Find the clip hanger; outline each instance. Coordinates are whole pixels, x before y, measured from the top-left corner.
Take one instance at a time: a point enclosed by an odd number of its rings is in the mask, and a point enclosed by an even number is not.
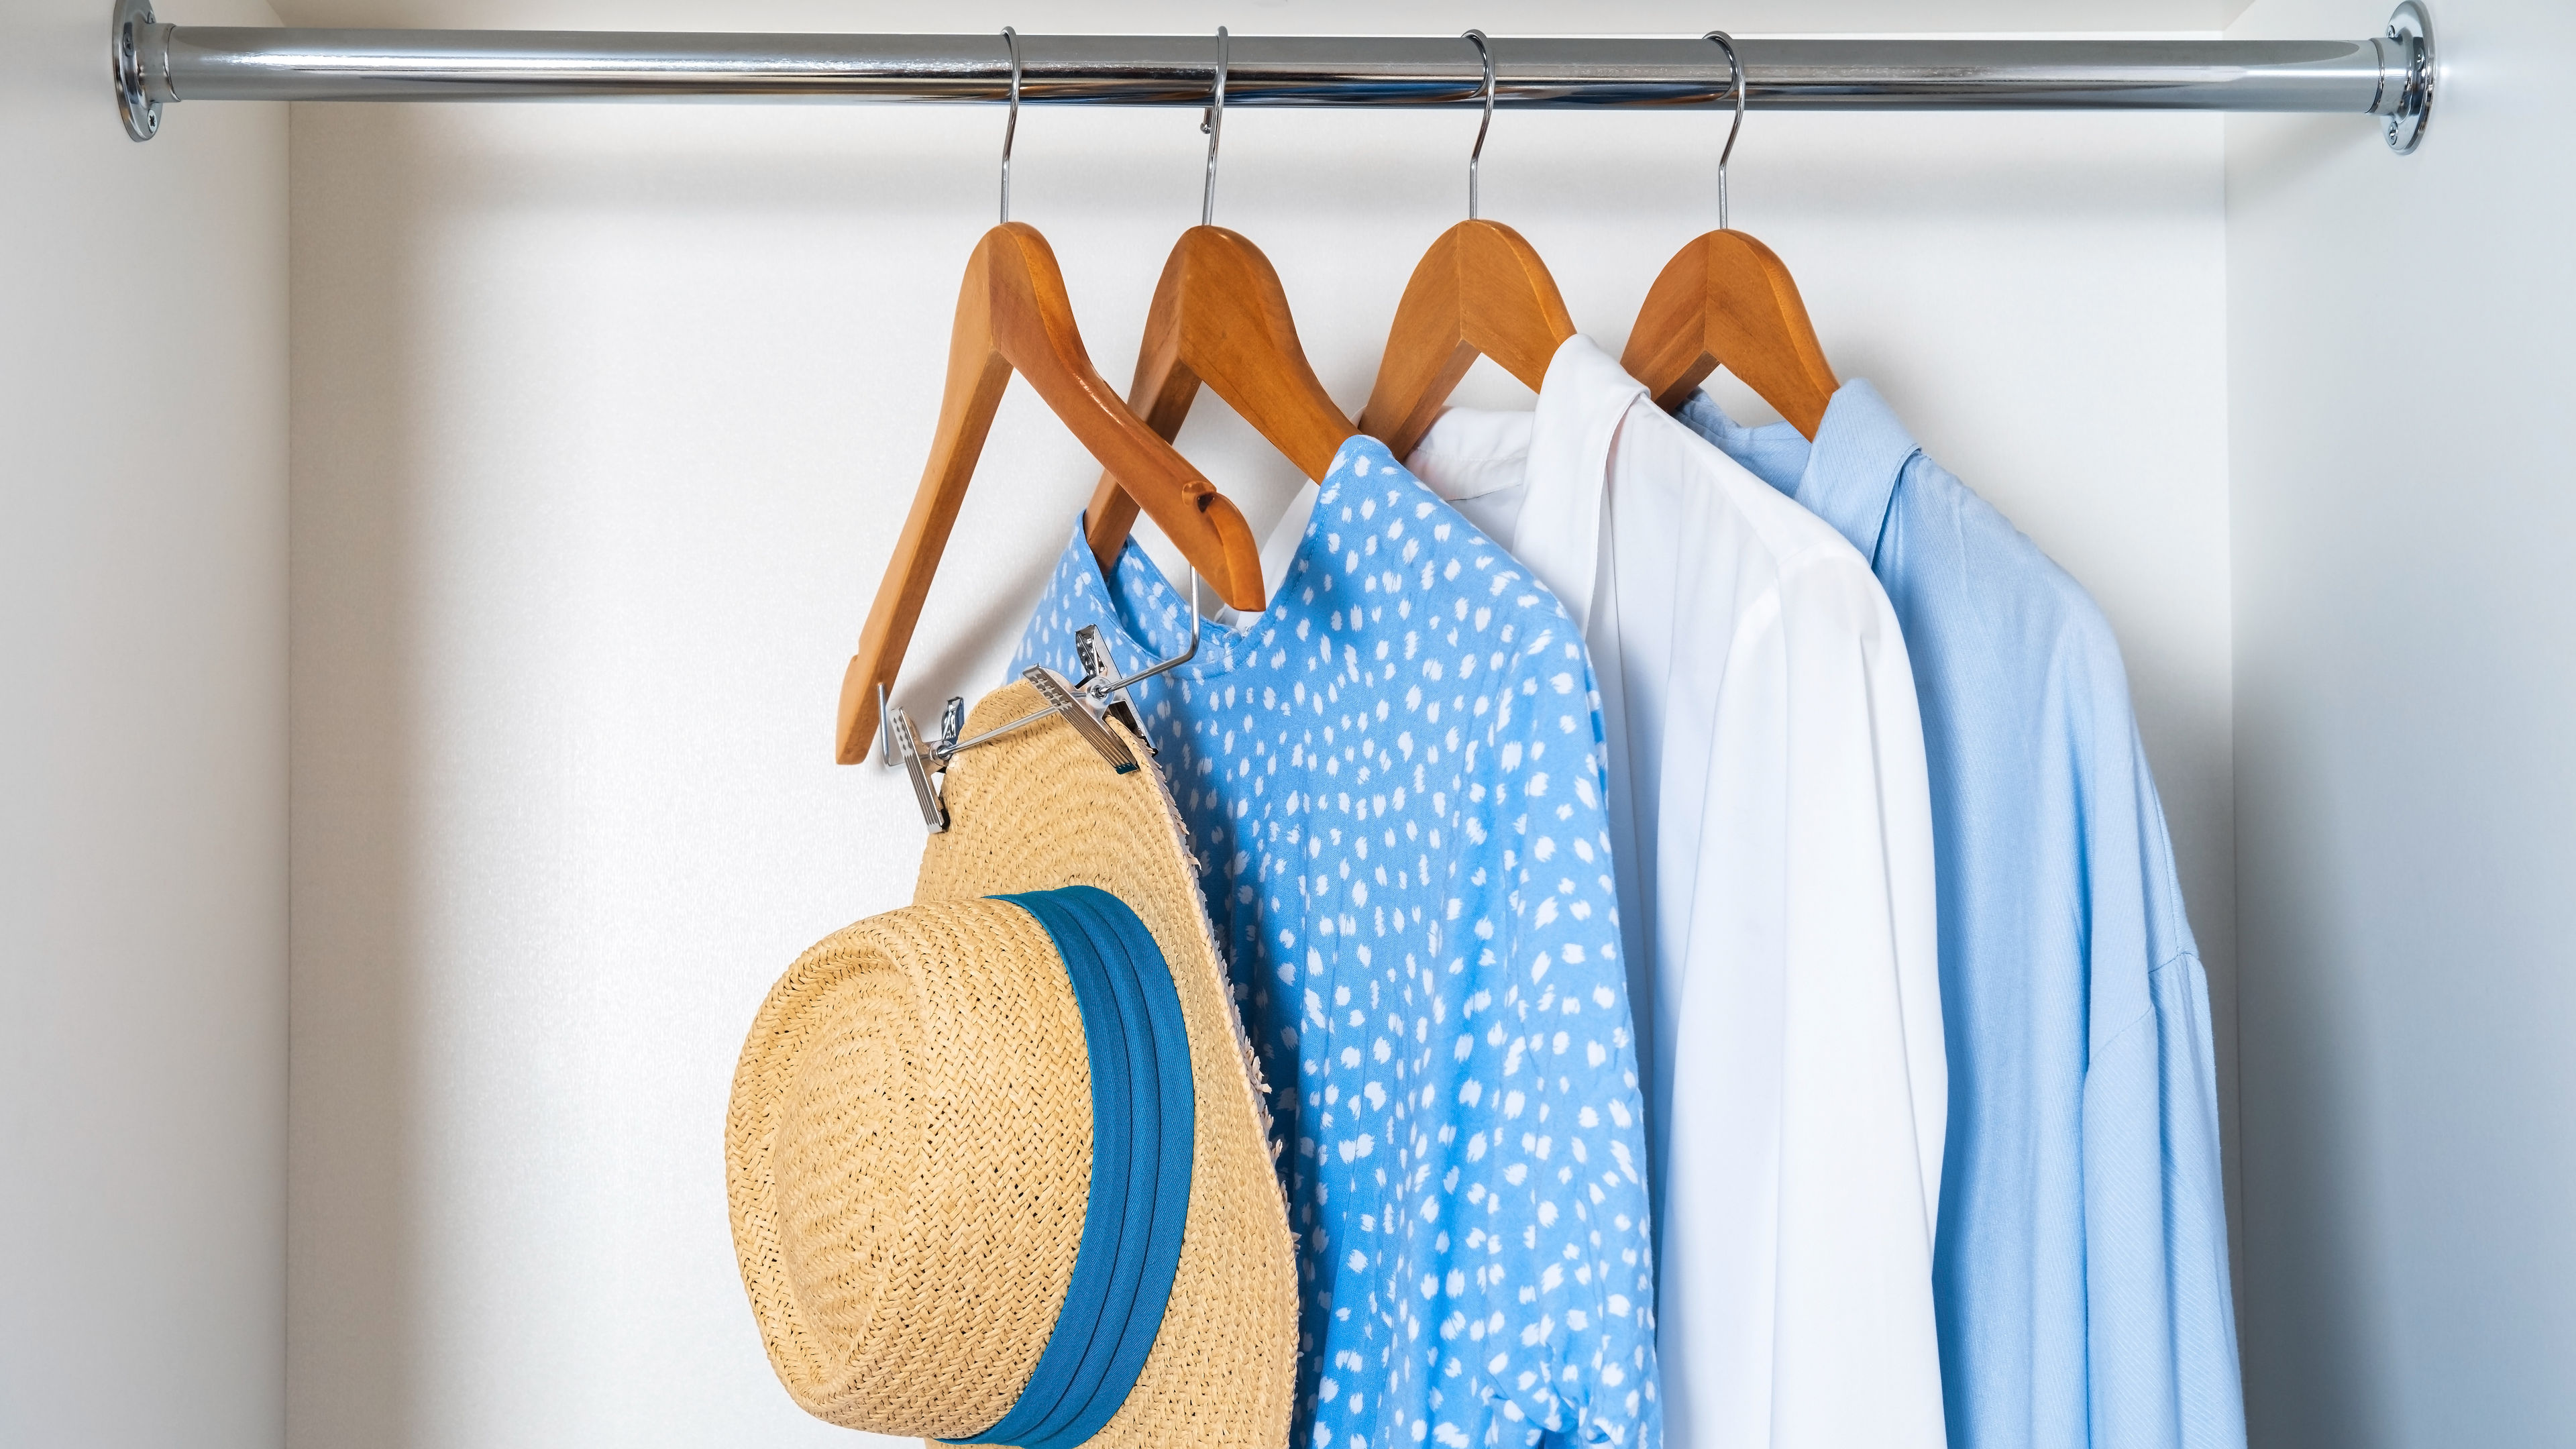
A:
[[[881,762],[889,768],[902,767],[908,776],[929,832],[943,833],[949,824],[942,791],[946,767],[956,755],[1048,718],[1063,717],[1118,775],[1133,772],[1140,766],[1127,741],[1107,725],[1115,717],[1150,754],[1156,752],[1129,688],[1188,662],[1198,653],[1202,630],[1197,572],[1190,570],[1190,638],[1183,651],[1129,675],[1117,675],[1107,641],[1096,624],[1077,630],[1076,647],[1086,673],[1081,680],[1069,683],[1055,671],[1036,665],[1022,671],[1022,679],[1037,689],[1046,707],[974,736],[960,739],[967,713],[962,697],[951,696],[942,707],[939,738],[925,743],[908,715],[890,701],[884,685],[877,686]]]

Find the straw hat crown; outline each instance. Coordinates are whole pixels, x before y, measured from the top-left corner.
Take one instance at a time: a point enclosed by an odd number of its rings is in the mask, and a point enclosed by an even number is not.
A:
[[[1204,916],[1179,822],[1153,768],[1117,776],[1061,721],[1049,720],[957,757],[945,781],[952,826],[927,846],[913,905],[858,922],[810,948],[774,986],[754,1022],[737,1071],[727,1129],[728,1179],[737,1252],[755,1317],[780,1380],[800,1407],[844,1427],[951,1440],[981,1435],[1014,1408],[1065,1312],[1092,1196],[1094,1083],[1081,1006],[1056,942],[1028,908],[990,896],[1092,886],[1116,898],[1152,938],[1178,999],[1195,1110],[1190,1120],[1186,1223],[1159,1328],[1131,1390],[1090,1443],[1106,1448],[1191,1441],[1278,1447],[1287,1435],[1296,1336],[1293,1252],[1250,1058]],[[978,731],[1040,708],[1035,690],[1016,685],[986,698],[968,725]]]

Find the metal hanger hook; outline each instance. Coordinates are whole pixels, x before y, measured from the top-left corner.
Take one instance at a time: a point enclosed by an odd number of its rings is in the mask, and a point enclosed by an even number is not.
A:
[[[1096,699],[1104,699],[1133,685],[1189,663],[1199,650],[1202,630],[1200,579],[1196,569],[1185,566],[1189,575],[1189,611],[1191,630],[1185,649],[1178,654],[1151,664],[1125,677],[1088,680],[1082,686],[1084,692]]]
[[[1021,96],[1022,68],[1017,36],[1014,28],[1007,26],[1000,31],[1008,50],[1010,68],[1007,121],[1001,159],[999,217],[1001,223],[1006,224],[1010,221],[1010,169]]]
[[[1221,133],[1228,69],[1229,34],[1226,27],[1217,27],[1218,54],[1210,102],[1203,118],[1201,129],[1208,137],[1201,226],[1212,225]]]
[[[1485,35],[1481,30],[1470,29],[1462,36],[1476,45],[1482,67],[1482,119],[1470,157],[1468,217],[1471,221],[1479,216],[1479,169],[1482,151],[1490,126],[1495,100],[1495,69]]]
[[[1717,43],[1725,50],[1730,69],[1729,90],[1734,100],[1734,117],[1717,168],[1718,224],[1720,230],[1728,229],[1728,166],[1744,117],[1746,102],[1744,75],[1731,37],[1722,31],[1710,31],[1702,38]]]

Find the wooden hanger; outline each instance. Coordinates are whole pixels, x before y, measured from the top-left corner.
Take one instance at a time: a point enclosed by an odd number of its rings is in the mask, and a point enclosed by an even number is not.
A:
[[[1483,67],[1484,118],[1469,160],[1469,219],[1445,231],[1418,263],[1401,298],[1375,383],[1360,421],[1361,430],[1380,440],[1398,460],[1408,456],[1479,354],[1490,357],[1534,391],[1540,387],[1556,348],[1575,332],[1555,282],[1531,245],[1512,228],[1478,218],[1478,169],[1496,94],[1493,61],[1482,32],[1470,30],[1462,37],[1475,42]]]
[[[1276,270],[1247,238],[1212,225],[1228,71],[1229,30],[1220,26],[1209,102],[1202,127],[1208,137],[1201,225],[1184,232],[1169,257],[1153,298],[1128,403],[1149,428],[1167,441],[1177,435],[1202,383],[1211,387],[1312,480],[1322,480],[1341,444],[1358,431],[1326,393],[1305,358]],[[1087,539],[1104,574],[1113,569],[1132,528],[1138,506],[1113,473],[1104,473],[1086,512]]]
[[[1770,404],[1803,435],[1812,440],[1838,385],[1789,270],[1772,249],[1745,233],[1726,228],[1725,174],[1736,132],[1732,129],[1719,163],[1720,229],[1695,238],[1667,263],[1650,290],[1620,361],[1624,370],[1648,388],[1658,405],[1671,412],[1685,405],[1711,371],[1721,365]],[[1719,31],[1706,37],[1726,47],[1740,130],[1746,88],[1730,39]]]
[[[1770,404],[1803,435],[1812,440],[1838,385],[1789,271],[1773,250],[1744,232],[1721,229],[1693,239],[1665,267],[1648,294],[1621,360],[1623,369],[1648,388],[1658,405],[1671,412],[1686,404],[1712,370],[1721,365]]]
[[[1404,292],[1360,426],[1401,460],[1419,442],[1478,355],[1488,356],[1534,391],[1540,387],[1557,347],[1576,332],[1555,282],[1531,245],[1513,229],[1494,221],[1468,220],[1443,233],[1418,264]]]
[[[1282,287],[1269,261],[1249,239],[1223,228],[1202,224],[1183,233],[1163,269],[1149,312],[1128,406],[1154,434],[1168,440],[1176,435],[1204,383],[1301,469],[1306,478],[1321,481],[1342,443],[1359,431],[1325,392],[1302,351]],[[1114,471],[1103,474],[1087,511],[1087,539],[1104,572],[1113,569],[1138,513],[1138,502]]]
[[[878,686],[891,688],[1006,384],[1016,370],[1153,519],[1226,603],[1250,613],[1266,606],[1257,542],[1239,511],[1165,441],[1131,413],[1093,366],[1081,341],[1057,261],[1044,237],[1027,224],[1006,222],[985,233],[969,261],[956,312],[941,414],[925,472],[842,686],[836,737],[840,763],[863,761],[875,742]]]

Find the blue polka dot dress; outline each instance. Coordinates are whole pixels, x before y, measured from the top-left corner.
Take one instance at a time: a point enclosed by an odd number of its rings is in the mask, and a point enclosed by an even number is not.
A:
[[[1553,596],[1369,438],[1352,439],[1324,481],[1300,549],[1266,612],[1232,629],[1208,625],[1195,660],[1133,691],[1190,834],[1206,902],[1263,1072],[1300,1260],[1302,1327],[1296,1443],[1323,1449],[1660,1443],[1644,1137],[1608,842],[1600,725],[1581,635]],[[1013,670],[1039,663],[1079,678],[1074,631],[1096,623],[1124,671],[1181,651],[1189,604],[1131,542],[1106,582],[1077,527],[1027,630]]]

